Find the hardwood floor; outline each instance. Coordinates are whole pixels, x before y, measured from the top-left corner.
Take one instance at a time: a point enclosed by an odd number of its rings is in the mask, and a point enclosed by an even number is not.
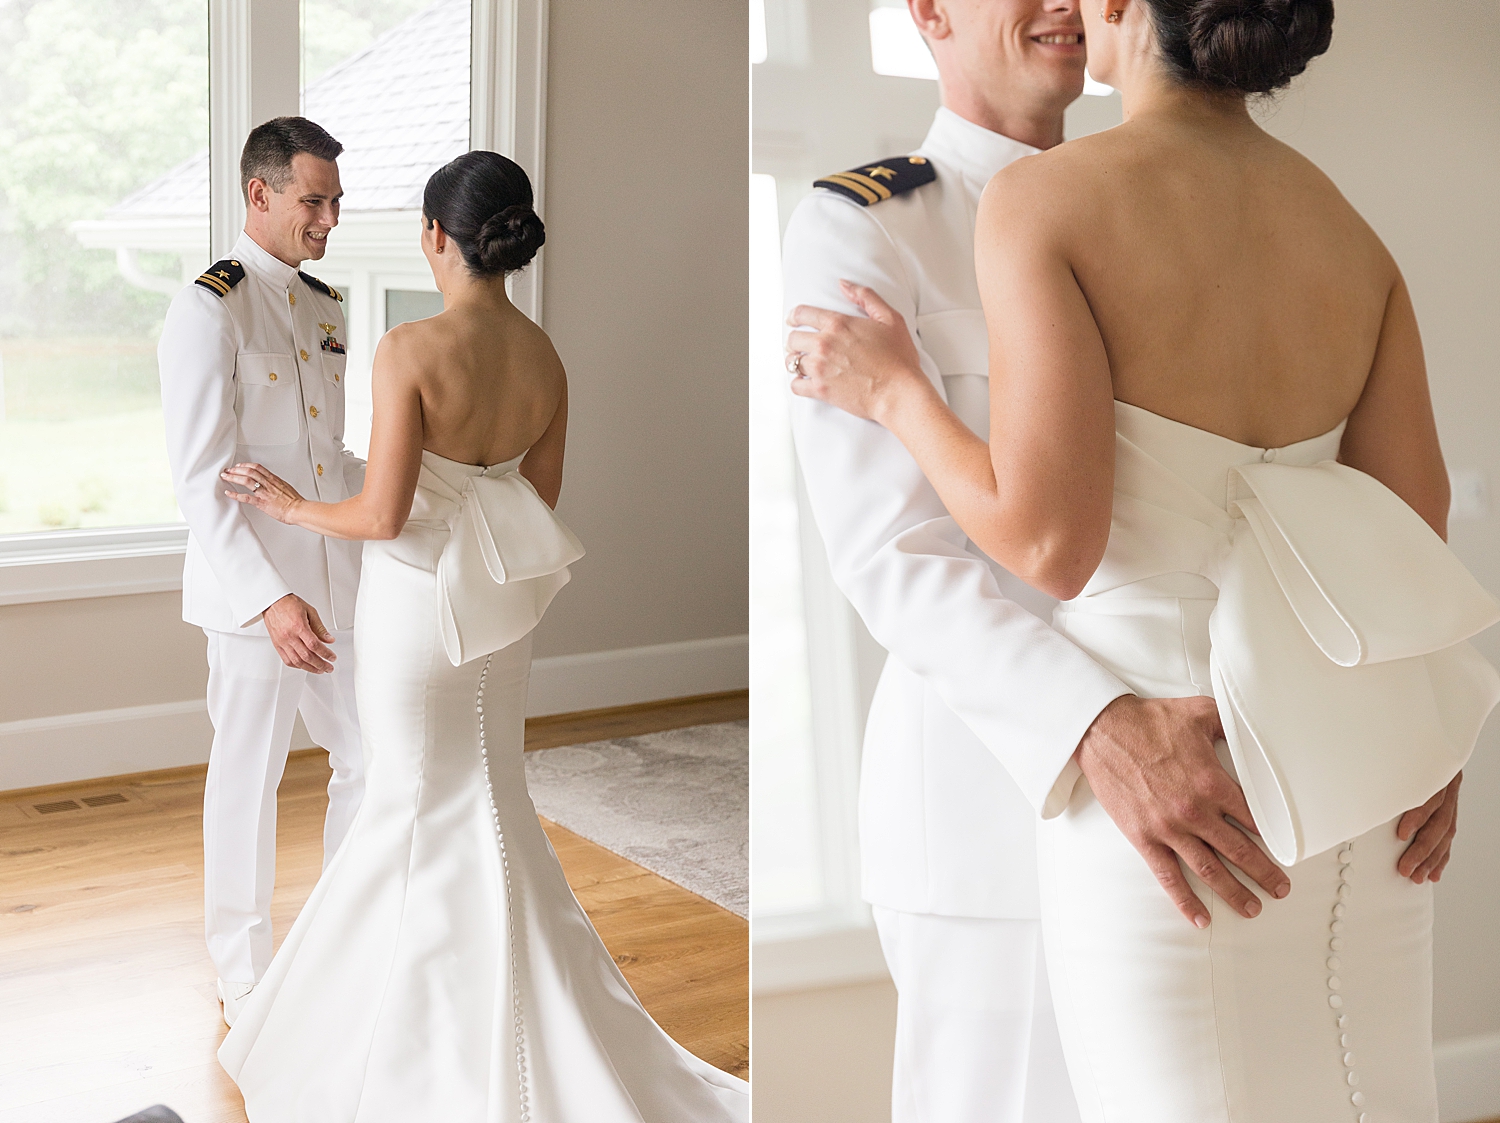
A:
[[[204,770],[201,766],[0,795],[0,1123],[109,1123],[155,1102],[167,1103],[189,1123],[244,1123],[241,1099],[213,1056],[224,1034],[202,932],[201,803]],[[627,978],[657,1021],[683,1045],[717,1066],[745,1076],[748,1069],[747,921],[544,819],[571,886]],[[284,935],[320,873],[326,758],[314,751],[294,754],[279,792],[278,885],[271,910],[278,938]],[[745,717],[748,699],[740,694],[540,720],[532,748]]]

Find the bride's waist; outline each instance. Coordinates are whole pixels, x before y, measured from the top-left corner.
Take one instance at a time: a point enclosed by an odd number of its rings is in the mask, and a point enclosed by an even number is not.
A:
[[[1218,586],[1204,574],[1193,572],[1167,572],[1109,587],[1098,593],[1087,593],[1069,601],[1061,602],[1057,609],[1061,611],[1117,616],[1130,615],[1136,610],[1151,615],[1154,604],[1169,605],[1181,600],[1195,600],[1216,601],[1219,594]]]
[[[1144,697],[1166,697],[1211,693],[1209,617],[1217,603],[1218,591],[1212,582],[1198,573],[1165,574],[1059,604],[1052,619],[1055,628]]]

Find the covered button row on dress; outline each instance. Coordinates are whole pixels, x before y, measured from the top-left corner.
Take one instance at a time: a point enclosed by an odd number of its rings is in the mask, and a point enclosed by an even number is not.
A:
[[[1338,974],[1342,965],[1338,954],[1344,950],[1344,917],[1347,910],[1347,902],[1352,893],[1350,873],[1352,867],[1353,841],[1345,842],[1337,857],[1340,866],[1338,886],[1330,924],[1329,955],[1326,962],[1329,1006],[1337,1012],[1336,1023],[1340,1032],[1339,1041],[1348,1086],[1354,1089],[1350,1097],[1352,1105],[1357,1109],[1363,1107],[1366,1101],[1364,1093],[1358,1089],[1359,1078],[1355,1068],[1355,1054],[1350,1050],[1352,1039],[1349,1031],[1349,1016],[1341,1012],[1345,1002],[1341,994],[1342,982]],[[1360,1111],[1356,1123],[1371,1123],[1368,1113]]]
[[[485,686],[493,654],[486,661],[481,673],[476,700],[479,730],[479,744],[490,810],[497,838],[500,861],[506,896],[506,917],[510,958],[511,990],[520,1122],[530,1122],[524,1022],[522,1015],[513,899],[504,832],[495,798],[488,757],[483,704]]]

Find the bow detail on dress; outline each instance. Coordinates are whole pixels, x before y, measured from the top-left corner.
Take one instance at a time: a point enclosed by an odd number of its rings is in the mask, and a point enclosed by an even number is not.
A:
[[[1484,720],[1500,698],[1500,675],[1466,640],[1500,620],[1500,604],[1476,582],[1446,545],[1406,503],[1370,476],[1331,460],[1306,467],[1266,462],[1230,469],[1228,514],[1234,521],[1227,550],[1216,567],[1219,596],[1209,622],[1213,685],[1232,758],[1262,837],[1276,859],[1288,866],[1391,820],[1446,785],[1469,758]]]
[[[455,505],[444,513],[451,532],[437,567],[440,624],[446,654],[454,666],[513,644],[536,626],[554,596],[571,578],[567,567],[585,554],[580,542],[519,472],[511,468],[503,472],[466,475],[461,481],[444,479]],[[432,486],[424,472],[424,485]]]

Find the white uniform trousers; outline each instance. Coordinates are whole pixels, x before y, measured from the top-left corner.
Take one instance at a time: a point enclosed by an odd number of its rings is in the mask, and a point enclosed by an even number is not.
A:
[[[269,638],[205,630],[208,640],[208,712],[215,730],[206,782],[204,807],[205,915],[208,950],[222,980],[243,983],[259,982],[272,959],[271,901],[275,878],[277,791],[284,769],[298,710],[314,742],[328,750],[333,771],[324,830],[324,868],[338,849],[353,819],[364,791],[364,767],[355,698],[354,633],[334,632],[335,671],[318,675],[285,666]]]
[[[1078,1123],[1080,1118],[1066,1068],[1049,989],[1039,921],[952,917],[902,912],[876,906],[873,911],[883,952],[899,995],[892,1100],[892,1123]]]

